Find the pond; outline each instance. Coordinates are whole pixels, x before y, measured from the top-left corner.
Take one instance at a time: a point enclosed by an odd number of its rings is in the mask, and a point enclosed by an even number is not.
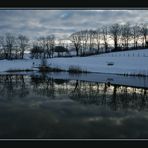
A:
[[[41,139],[106,139],[148,138],[148,87],[147,78],[128,77],[103,74],[88,74],[70,75],[67,73],[50,73],[46,74],[34,73],[24,74],[22,73],[16,74],[10,73],[12,74],[6,74],[0,75],[0,139]]]

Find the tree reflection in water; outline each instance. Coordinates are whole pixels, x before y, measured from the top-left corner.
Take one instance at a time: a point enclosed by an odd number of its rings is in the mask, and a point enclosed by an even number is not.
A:
[[[58,96],[62,98],[62,95],[66,95],[68,98],[83,104],[92,104],[111,107],[109,108],[113,110],[128,109],[136,109],[140,111],[147,107],[148,96],[147,93],[147,89],[138,88],[134,88],[125,86],[106,84],[107,83],[90,82],[74,80],[65,80],[59,79],[47,78],[44,76],[36,77],[36,76],[14,75],[1,75],[0,78],[0,88],[1,98],[5,99],[12,100],[16,98],[16,96],[20,98],[20,99],[24,98],[32,93],[37,94],[35,95],[50,97],[50,99],[54,99]]]
[[[0,75],[0,113],[1,117],[0,122],[0,138],[10,138],[14,137],[21,138],[35,137],[48,138],[77,138],[75,137],[84,138],[96,138],[131,137],[129,138],[138,137],[148,137],[147,128],[148,122],[147,118],[148,100],[148,96],[147,89],[130,87],[117,85],[113,85],[109,83],[103,83],[74,80],[70,80],[47,78],[46,74],[38,76],[32,75],[8,75]],[[122,114],[126,112],[128,114]]]

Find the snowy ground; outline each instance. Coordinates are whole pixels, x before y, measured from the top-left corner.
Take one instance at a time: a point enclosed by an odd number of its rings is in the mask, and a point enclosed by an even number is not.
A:
[[[57,66],[60,68],[66,69],[66,71],[69,67],[70,66],[78,66],[85,70],[92,72],[106,73],[123,74],[143,74],[148,75],[148,49],[146,49],[142,50],[130,51],[120,52],[108,53],[94,56],[84,57],[61,58],[58,58],[48,59],[48,64],[52,65],[53,66]],[[41,63],[41,60],[37,59],[31,59],[26,55],[25,59],[21,60],[1,60],[0,63],[0,72],[3,72],[8,70],[21,69],[32,69],[33,64],[32,63],[34,62],[36,67],[37,66]],[[110,66],[107,64],[111,62],[115,64],[114,65]]]

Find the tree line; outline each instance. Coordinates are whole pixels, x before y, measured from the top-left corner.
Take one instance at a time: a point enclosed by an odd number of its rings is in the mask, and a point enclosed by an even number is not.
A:
[[[95,30],[82,30],[71,34],[70,39],[74,46],[76,51],[76,55],[79,56],[84,55],[88,53],[89,54],[105,52],[114,51],[125,50],[141,48],[147,48],[148,46],[148,42],[147,37],[148,33],[148,29],[146,24],[138,24],[132,25],[128,23],[122,25],[115,23],[117,24],[108,25],[104,25]]]
[[[29,39],[28,37],[27,39],[27,37],[23,35],[19,35],[17,36],[11,33],[7,33],[3,36],[0,36],[0,56],[1,58],[10,59],[15,59],[13,58],[17,59],[19,58],[23,59],[24,57],[24,53],[27,47],[28,47]]]
[[[1,36],[0,37],[0,58],[3,59],[22,59],[24,58],[24,54],[26,50],[30,50],[31,56],[33,58],[53,58],[56,52],[58,57],[59,56],[63,55],[64,51],[68,56],[72,50],[72,49],[76,51],[76,56],[83,56],[93,54],[98,54],[104,52],[119,51],[132,49],[147,48],[148,46],[148,42],[147,37],[148,33],[148,29],[146,24],[138,24],[132,25],[128,23],[124,24],[120,24],[116,23],[115,24],[109,25],[103,25],[94,30],[92,29],[88,29],[75,32],[71,34],[67,39],[71,42],[69,43],[65,42],[58,39],[56,39],[54,35],[50,35],[46,36],[38,37],[35,41],[31,42],[30,41],[28,37],[24,35],[17,35],[10,33],[6,33],[5,35]]]
[[[10,59],[8,60],[15,59],[22,59],[24,58],[24,54],[26,50],[30,51],[31,55],[31,58],[52,58],[54,57],[54,53],[57,53],[57,56],[59,56],[64,52],[68,53],[68,49],[66,44],[63,42],[59,40],[59,41],[58,45],[57,42],[55,45],[55,36],[53,35],[43,36],[39,37],[35,40],[31,41],[27,36],[23,35],[18,35],[10,33],[6,33],[5,35],[1,36],[0,37],[0,59]]]

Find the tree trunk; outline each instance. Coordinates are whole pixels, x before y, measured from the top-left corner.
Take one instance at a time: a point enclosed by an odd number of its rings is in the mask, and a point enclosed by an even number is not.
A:
[[[76,56],[80,55],[78,53],[78,48],[76,46]]]
[[[115,51],[117,48],[117,40],[115,38],[114,45]]]

